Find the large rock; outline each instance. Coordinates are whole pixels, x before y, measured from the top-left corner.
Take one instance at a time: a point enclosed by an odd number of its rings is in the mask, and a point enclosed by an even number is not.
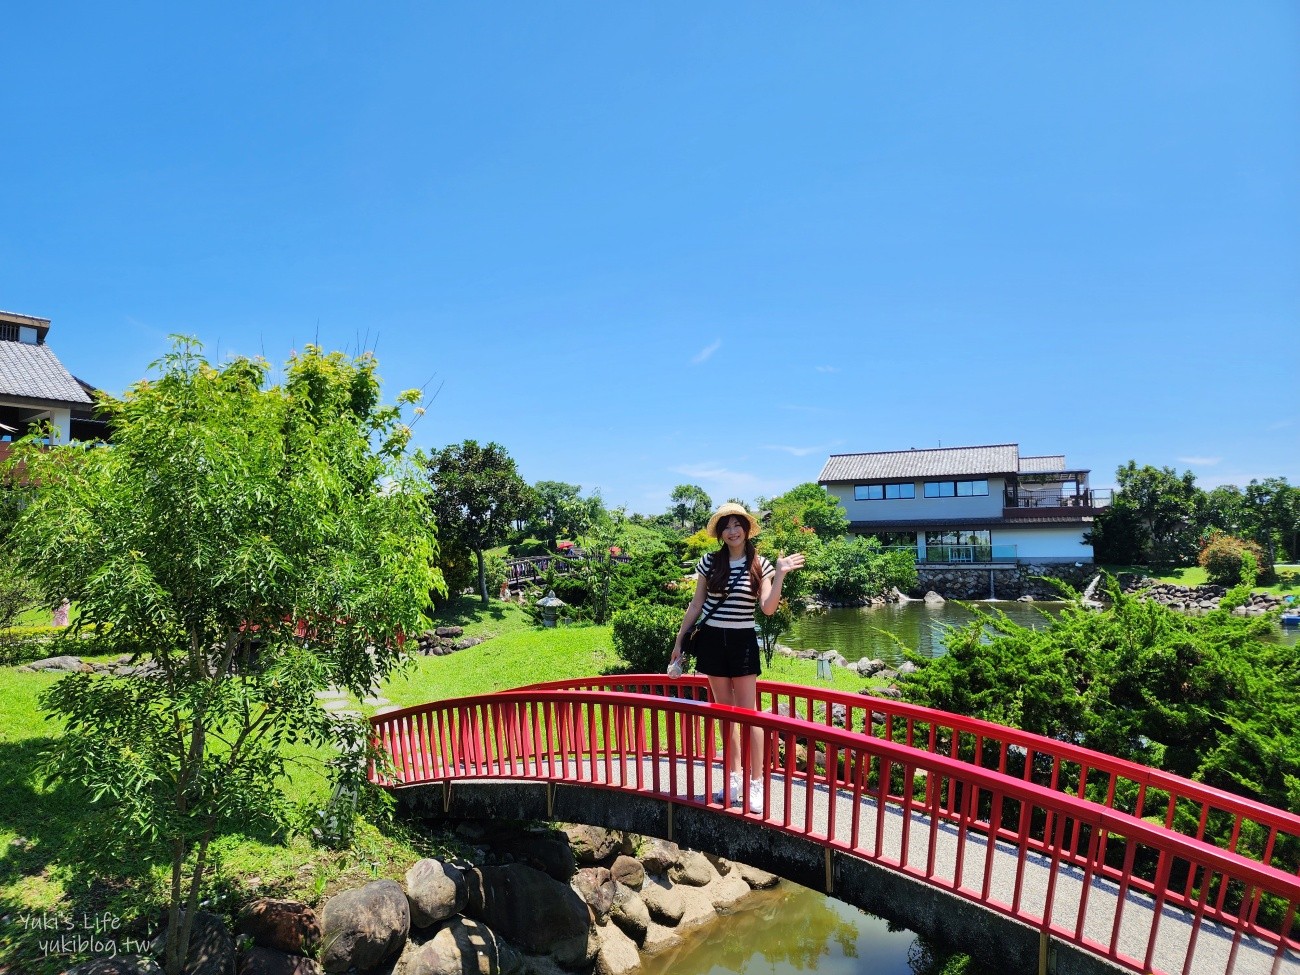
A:
[[[615,895],[615,883],[606,867],[585,867],[580,869],[571,882],[571,886],[587,904],[591,910],[597,923],[603,926],[608,919]]]
[[[195,914],[191,929],[189,946],[184,967],[185,975],[236,975],[236,950],[234,942],[220,917],[201,911]],[[165,950],[166,936],[165,932],[155,939],[152,946],[153,955],[162,959]]]
[[[674,884],[682,884],[693,887],[704,887],[718,878],[719,874],[703,853],[691,850],[682,851],[677,862],[668,868],[667,875]]]
[[[320,975],[321,969],[317,962],[305,956],[262,947],[254,947],[240,957],[237,975]]]
[[[92,665],[83,661],[79,657],[68,655],[62,655],[33,661],[25,665],[22,669],[36,671],[49,670],[69,672],[92,672],[94,669]]]
[[[946,601],[943,596],[933,590],[930,590],[924,594],[924,602],[928,605],[937,605],[942,604]]]
[[[572,825],[564,827],[575,856],[579,864],[591,865],[600,863],[615,855],[620,850],[623,838],[620,831],[587,825]]]
[[[648,883],[642,890],[640,895],[652,920],[664,926],[675,926],[680,922],[685,912],[685,904],[681,893],[674,888],[668,888],[655,883]]]
[[[642,968],[637,944],[616,925],[608,925],[598,931],[599,945],[595,961],[594,975],[630,975]]]
[[[469,889],[467,914],[485,923],[503,937],[519,945],[529,952],[554,954],[562,964],[574,957],[594,955],[595,944],[590,938],[593,926],[590,909],[572,888],[525,864],[509,864],[501,867],[486,866],[468,872],[466,878]]]
[[[319,919],[310,906],[294,901],[261,897],[250,904],[237,924],[237,933],[251,938],[255,945],[286,953],[302,955],[315,951],[320,942],[321,930]]]
[[[611,920],[629,936],[639,944],[644,942],[651,920],[648,908],[642,897],[633,889],[615,881],[614,900],[610,916]]]
[[[743,898],[752,892],[750,886],[736,871],[726,876],[720,878],[706,888],[713,908],[719,911],[730,910]]]
[[[352,966],[363,973],[373,970],[397,955],[402,949],[410,930],[410,914],[406,894],[398,884],[388,879],[371,883],[361,888],[346,891],[330,899],[322,912],[322,941],[324,948],[320,959],[326,972],[334,973],[345,972]]]
[[[726,858],[718,855],[707,852],[703,854],[717,872],[719,876],[725,877],[733,870],[733,863]]]
[[[780,879],[777,875],[767,872],[746,864],[736,864],[737,871],[751,889],[767,889],[775,886],[779,883]]]
[[[576,872],[577,864],[575,853],[565,832],[558,829],[547,828],[522,830],[515,826],[502,825],[490,831],[484,838],[496,851],[542,871],[558,881],[567,883]]]
[[[68,970],[64,975],[165,975],[163,968],[154,960],[139,956],[132,955],[94,959],[80,964]]]
[[[614,880],[635,890],[640,889],[644,882],[646,870],[640,861],[631,856],[625,855],[618,855],[609,869],[611,876]]]
[[[675,863],[680,855],[680,847],[675,843],[658,838],[651,838],[647,843],[639,858],[648,874],[663,874]]]
[[[463,873],[456,867],[428,857],[417,862],[405,874],[406,889],[412,926],[423,929],[463,911],[469,897]]]
[[[403,975],[466,975],[471,972],[480,975],[511,975],[522,970],[523,964],[519,953],[486,925],[470,919],[455,917],[439,928],[431,939],[405,954],[399,967]]]

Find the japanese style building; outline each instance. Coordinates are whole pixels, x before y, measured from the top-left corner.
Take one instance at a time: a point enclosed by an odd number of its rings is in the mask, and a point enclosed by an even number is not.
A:
[[[874,536],[887,545],[914,548],[918,563],[1092,563],[1094,550],[1084,540],[1098,508],[1110,503],[1110,490],[1095,491],[1088,486],[1089,470],[1067,466],[1063,455],[1021,456],[1018,444],[993,445],[830,455],[817,481],[847,509],[852,533]]]
[[[106,425],[93,415],[93,387],[76,378],[64,367],[46,341],[50,326],[50,320],[0,310],[0,459],[7,455],[11,441],[27,434],[31,427],[48,423],[54,427],[56,441],[65,443],[74,440],[101,440],[106,438]]]

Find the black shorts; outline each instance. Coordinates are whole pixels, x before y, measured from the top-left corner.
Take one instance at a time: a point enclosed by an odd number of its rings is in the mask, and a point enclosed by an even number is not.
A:
[[[708,676],[727,677],[756,676],[761,673],[758,638],[754,628],[731,628],[715,627],[705,623],[694,640],[695,670]]]

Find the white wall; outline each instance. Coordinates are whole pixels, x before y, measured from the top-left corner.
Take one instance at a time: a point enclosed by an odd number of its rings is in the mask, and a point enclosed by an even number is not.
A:
[[[1093,546],[1083,544],[1083,534],[1091,529],[1092,525],[1055,525],[1048,527],[1032,528],[1016,527],[994,528],[992,532],[992,544],[997,545],[1015,545],[1018,559],[1022,561],[1037,558],[1052,558],[1087,562],[1093,559]]]
[[[926,481],[940,478],[914,479],[916,497],[912,499],[861,501],[854,501],[854,484],[836,484],[827,486],[828,492],[839,499],[846,510],[851,521],[863,521],[880,522],[893,520],[986,518],[1001,517],[1003,510],[1004,478],[988,478],[989,495],[977,497],[923,498],[923,486]]]

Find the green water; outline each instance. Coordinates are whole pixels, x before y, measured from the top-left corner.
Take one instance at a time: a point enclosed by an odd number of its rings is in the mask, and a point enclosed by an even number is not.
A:
[[[895,667],[903,662],[900,644],[927,657],[943,655],[942,635],[949,627],[964,625],[972,620],[973,613],[955,601],[933,606],[918,601],[874,607],[830,609],[802,617],[780,642],[795,649],[835,650],[851,661],[863,658],[878,658]],[[1020,625],[1037,628],[1045,626],[1062,610],[1064,603],[1038,603],[998,602],[974,604],[986,609],[1002,612]]]
[[[851,661],[863,658],[880,658],[894,668],[903,662],[900,644],[928,657],[943,655],[942,635],[949,627],[967,624],[974,617],[970,610],[955,601],[933,606],[917,601],[876,607],[830,609],[802,617],[780,642],[795,649],[835,650]],[[973,604],[982,609],[1003,613],[1021,626],[1044,628],[1067,604],[1058,602],[1021,603],[1017,602],[982,602]],[[1273,639],[1293,644],[1300,640],[1300,628],[1286,628],[1276,625]]]
[[[643,959],[642,975],[756,975],[791,975],[814,972],[820,975],[912,975],[915,971],[908,958],[924,951],[913,934],[905,930],[891,930],[886,922],[823,894],[783,881],[775,889],[751,893],[732,914],[687,935],[681,946]]]

